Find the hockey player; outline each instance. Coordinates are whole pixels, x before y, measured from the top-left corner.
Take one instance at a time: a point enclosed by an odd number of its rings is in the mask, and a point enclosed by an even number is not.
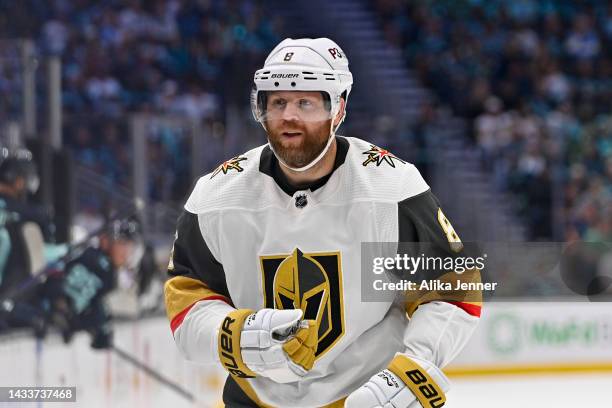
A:
[[[30,277],[36,266],[44,256],[42,247],[43,241],[49,242],[53,241],[54,226],[50,214],[42,207],[28,201],[28,195],[37,192],[39,181],[37,169],[30,151],[23,149],[10,150],[2,146],[0,150],[0,298],[13,290]],[[7,307],[0,305],[0,330],[12,327],[33,327],[37,335],[42,335],[44,331],[44,318],[34,304],[38,300],[34,291],[30,290],[20,294],[19,300]],[[35,237],[40,241],[38,246],[29,234],[33,227],[37,233]]]
[[[52,323],[61,330],[65,342],[69,342],[74,334],[79,331],[86,331],[92,335],[91,348],[102,349],[110,347],[112,342],[111,316],[105,304],[105,296],[117,287],[117,269],[125,265],[132,250],[134,241],[139,235],[138,222],[132,219],[110,221],[108,226],[97,238],[98,243],[88,247],[60,271],[50,274],[47,280],[40,288],[39,292]]]
[[[0,148],[0,294],[8,290],[12,285],[23,280],[29,276],[31,271],[31,262],[23,230],[24,224],[31,223],[38,226],[46,242],[53,240],[54,225],[51,220],[50,214],[38,205],[28,202],[27,197],[38,189],[39,180],[36,167],[29,150],[21,149],[12,152],[5,148]]]
[[[436,407],[444,405],[449,383],[441,369],[463,348],[478,321],[481,306],[477,303],[440,301],[435,299],[398,306],[397,302],[364,302],[361,298],[361,242],[429,242],[440,254],[456,255],[459,238],[444,215],[437,200],[415,167],[385,150],[358,139],[335,135],[346,114],[346,106],[353,81],[344,52],[331,39],[285,39],[270,53],[263,67],[255,73],[252,97],[252,112],[267,132],[269,143],[231,159],[200,179],[186,203],[178,224],[165,287],[166,307],[176,345],[187,359],[202,364],[221,364],[229,373],[222,396],[227,407],[304,407],[395,408]]]

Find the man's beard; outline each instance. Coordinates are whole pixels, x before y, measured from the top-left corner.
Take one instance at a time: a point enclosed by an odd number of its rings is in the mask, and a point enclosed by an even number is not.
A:
[[[316,159],[319,154],[323,151],[328,142],[329,136],[329,127],[323,125],[314,133],[308,133],[302,129],[302,139],[298,145],[292,144],[288,146],[284,146],[281,141],[282,135],[282,131],[277,132],[269,131],[268,139],[274,151],[283,163],[290,167],[297,168],[303,167],[309,164]]]

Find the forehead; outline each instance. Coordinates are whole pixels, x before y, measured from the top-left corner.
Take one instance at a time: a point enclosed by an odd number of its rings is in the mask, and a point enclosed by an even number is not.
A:
[[[323,97],[320,91],[268,91],[268,98],[272,99],[273,98],[281,98],[291,100],[289,99],[308,98],[313,98],[322,100]]]

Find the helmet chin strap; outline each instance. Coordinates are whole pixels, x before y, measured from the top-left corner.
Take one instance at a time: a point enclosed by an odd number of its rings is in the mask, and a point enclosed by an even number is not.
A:
[[[335,137],[335,131],[339,126],[341,122],[335,128],[332,119],[330,129],[330,135],[327,142],[325,146],[315,159],[306,165],[301,167],[292,167],[287,164],[277,153],[268,139],[268,144],[273,153],[277,159],[283,166],[292,171],[299,172],[303,172],[308,170],[315,166],[325,155],[328,151]],[[267,131],[266,127],[263,128]],[[333,115],[334,118],[337,115]]]

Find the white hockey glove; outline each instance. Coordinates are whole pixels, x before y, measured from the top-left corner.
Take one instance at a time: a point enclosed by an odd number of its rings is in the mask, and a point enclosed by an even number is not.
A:
[[[398,354],[392,361],[386,369],[371,377],[369,381],[349,395],[345,402],[345,408],[438,408],[443,406],[446,401],[445,393],[451,387],[448,379],[440,369],[428,361],[414,357]]]
[[[218,331],[218,354],[221,364],[233,375],[245,378],[254,377],[258,375],[266,377],[278,383],[288,383],[300,380],[313,366],[318,338],[318,329],[314,321],[301,321],[303,313],[301,309],[284,310],[262,309],[255,313],[251,310],[245,309],[240,309],[230,313],[223,321]]]

